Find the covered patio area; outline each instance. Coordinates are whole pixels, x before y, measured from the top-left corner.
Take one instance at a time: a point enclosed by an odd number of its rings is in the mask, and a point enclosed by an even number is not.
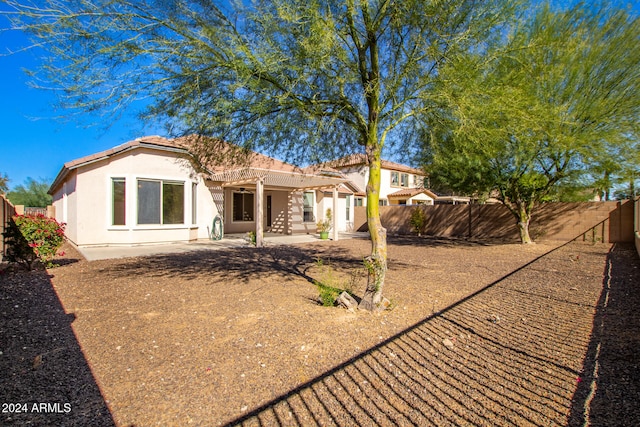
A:
[[[331,191],[333,200],[333,212],[337,212],[339,187],[348,181],[340,172],[326,170],[316,171],[288,171],[251,167],[216,172],[209,175],[205,181],[212,192],[218,194],[217,201],[220,212],[224,212],[224,223],[231,233],[245,231],[239,227],[249,227],[255,232],[257,248],[265,245],[265,230],[273,230],[284,235],[293,235],[294,209],[297,213],[298,217],[302,218],[302,193],[306,191]],[[331,239],[339,240],[337,218],[334,214],[332,220]]]

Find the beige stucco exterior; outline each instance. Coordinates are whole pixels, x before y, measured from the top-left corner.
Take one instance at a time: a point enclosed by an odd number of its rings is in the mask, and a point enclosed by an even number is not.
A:
[[[213,219],[218,212],[211,192],[199,175],[195,173],[189,162],[179,153],[139,147],[79,166],[71,170],[62,183],[52,194],[57,220],[67,223],[66,232],[68,239],[79,246],[108,245],[130,245],[194,240],[200,238],[207,238]],[[143,225],[137,224],[137,184],[139,179],[161,180],[184,183],[184,224],[164,224]],[[125,200],[126,218],[125,225],[113,225],[113,201],[112,178],[125,178]],[[195,222],[193,222],[193,204],[192,184],[195,184]]]

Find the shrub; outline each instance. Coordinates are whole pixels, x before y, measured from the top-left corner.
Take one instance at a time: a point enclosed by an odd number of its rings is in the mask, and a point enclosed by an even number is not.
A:
[[[28,216],[17,215],[13,217],[9,227],[5,233],[9,245],[8,256],[9,261],[20,263],[30,270],[33,266],[33,262],[38,258],[48,267],[54,266],[52,262],[65,238],[64,233],[64,224],[58,222],[54,219],[45,217],[44,215]]]
[[[335,271],[327,262],[327,264],[319,257],[315,262],[319,270],[320,280],[314,280],[313,283],[318,288],[319,294],[319,301],[323,306],[328,307],[334,306],[340,294],[345,291],[354,297],[354,288],[358,286],[359,282],[363,277],[363,270],[359,269],[351,271],[347,280],[337,276]]]
[[[427,219],[424,210],[419,207],[417,207],[412,210],[410,219],[410,223],[417,235],[420,236],[425,233],[426,225],[426,221]]]

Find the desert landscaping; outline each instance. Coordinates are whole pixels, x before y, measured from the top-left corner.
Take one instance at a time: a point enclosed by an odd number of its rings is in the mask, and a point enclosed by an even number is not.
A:
[[[88,262],[68,244],[57,268],[29,272],[6,266],[0,274],[1,302],[0,356],[2,403],[27,404],[26,411],[1,411],[1,425],[113,426],[254,425],[416,425],[548,426],[553,425],[636,425],[640,422],[639,307],[640,261],[633,245],[545,242],[533,245],[393,236],[389,241],[389,268],[384,293],[393,305],[380,315],[321,306],[316,282],[362,294],[366,281],[361,259],[371,249],[369,240],[355,239],[261,248],[246,247]],[[39,412],[35,402],[58,403]]]

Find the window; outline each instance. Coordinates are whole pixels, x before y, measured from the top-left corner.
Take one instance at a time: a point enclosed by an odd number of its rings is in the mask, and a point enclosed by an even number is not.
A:
[[[138,224],[184,224],[184,183],[180,182],[155,180],[148,180],[140,179],[138,182]]]
[[[399,173],[394,171],[392,171],[391,174],[391,186],[399,186]]]
[[[388,205],[388,201],[385,199],[379,199],[379,206],[386,206]]]
[[[423,178],[417,175],[413,175],[413,186],[416,188],[421,188],[423,185]]]
[[[355,197],[354,202],[354,206],[363,206],[363,198],[361,197]]]
[[[242,222],[249,222],[254,221],[254,197],[253,193],[241,193],[233,192],[233,221]]]
[[[125,178],[112,178],[112,225],[126,225],[126,182]]]
[[[398,187],[398,186],[403,187],[408,187],[409,185],[409,174],[405,173],[400,173],[396,171],[391,171],[391,186]]]
[[[350,213],[351,199],[351,195],[346,195],[346,220],[347,222],[350,221]]]
[[[191,220],[192,224],[196,224],[197,222],[197,183],[192,183],[192,192],[191,207],[192,211]]]
[[[314,222],[315,220],[313,212],[314,208],[314,192],[303,192],[303,222]]]

